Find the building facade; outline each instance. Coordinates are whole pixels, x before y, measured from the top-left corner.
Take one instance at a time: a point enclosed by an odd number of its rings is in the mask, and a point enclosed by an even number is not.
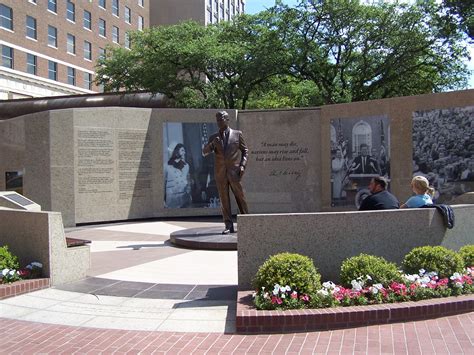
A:
[[[175,24],[187,20],[194,20],[204,25],[216,23],[223,21],[229,21],[235,16],[245,12],[245,0],[150,0],[150,26]]]
[[[7,99],[63,95],[100,92],[100,88],[94,84],[96,60],[104,54],[107,45],[130,46],[126,31],[141,30],[149,26],[149,0],[0,0],[0,99]]]

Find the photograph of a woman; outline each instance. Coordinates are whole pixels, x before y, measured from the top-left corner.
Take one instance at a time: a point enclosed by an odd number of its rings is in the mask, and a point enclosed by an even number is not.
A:
[[[163,149],[162,162],[164,178],[164,196],[163,203],[165,208],[220,208],[220,203],[214,173],[214,155],[203,157],[201,148],[209,141],[209,132],[217,131],[217,126],[215,122],[163,122],[163,138],[162,145]]]
[[[189,165],[186,161],[186,150],[183,144],[179,143],[175,147],[165,169],[165,199],[166,207],[171,208],[184,208],[189,206],[191,202],[191,191],[190,170]]]

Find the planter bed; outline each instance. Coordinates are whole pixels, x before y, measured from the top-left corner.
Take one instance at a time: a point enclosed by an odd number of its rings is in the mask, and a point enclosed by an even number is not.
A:
[[[252,291],[243,291],[238,293],[236,319],[236,332],[241,333],[272,333],[327,330],[381,324],[427,319],[441,317],[474,311],[474,294],[432,299],[415,302],[411,301],[398,303],[379,304],[375,305],[313,309],[304,309],[281,311],[260,311],[255,309],[252,298]]]
[[[0,284],[0,300],[39,290],[51,287],[50,286],[50,278],[41,278],[39,279],[35,279],[23,280],[19,281],[9,284]]]

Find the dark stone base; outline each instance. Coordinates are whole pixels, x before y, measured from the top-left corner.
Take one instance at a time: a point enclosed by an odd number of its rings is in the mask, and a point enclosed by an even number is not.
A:
[[[175,232],[170,235],[170,242],[175,245],[193,249],[216,250],[237,250],[237,233],[222,235],[224,229],[223,225],[218,227],[207,227],[187,229]]]

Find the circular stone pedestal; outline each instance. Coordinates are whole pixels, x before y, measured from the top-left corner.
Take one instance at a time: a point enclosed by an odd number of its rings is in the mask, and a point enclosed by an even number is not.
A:
[[[170,238],[171,243],[178,246],[181,246],[193,249],[220,250],[237,250],[237,233],[223,235],[221,234],[224,228],[223,226],[215,227],[206,227],[187,229],[171,233]]]

